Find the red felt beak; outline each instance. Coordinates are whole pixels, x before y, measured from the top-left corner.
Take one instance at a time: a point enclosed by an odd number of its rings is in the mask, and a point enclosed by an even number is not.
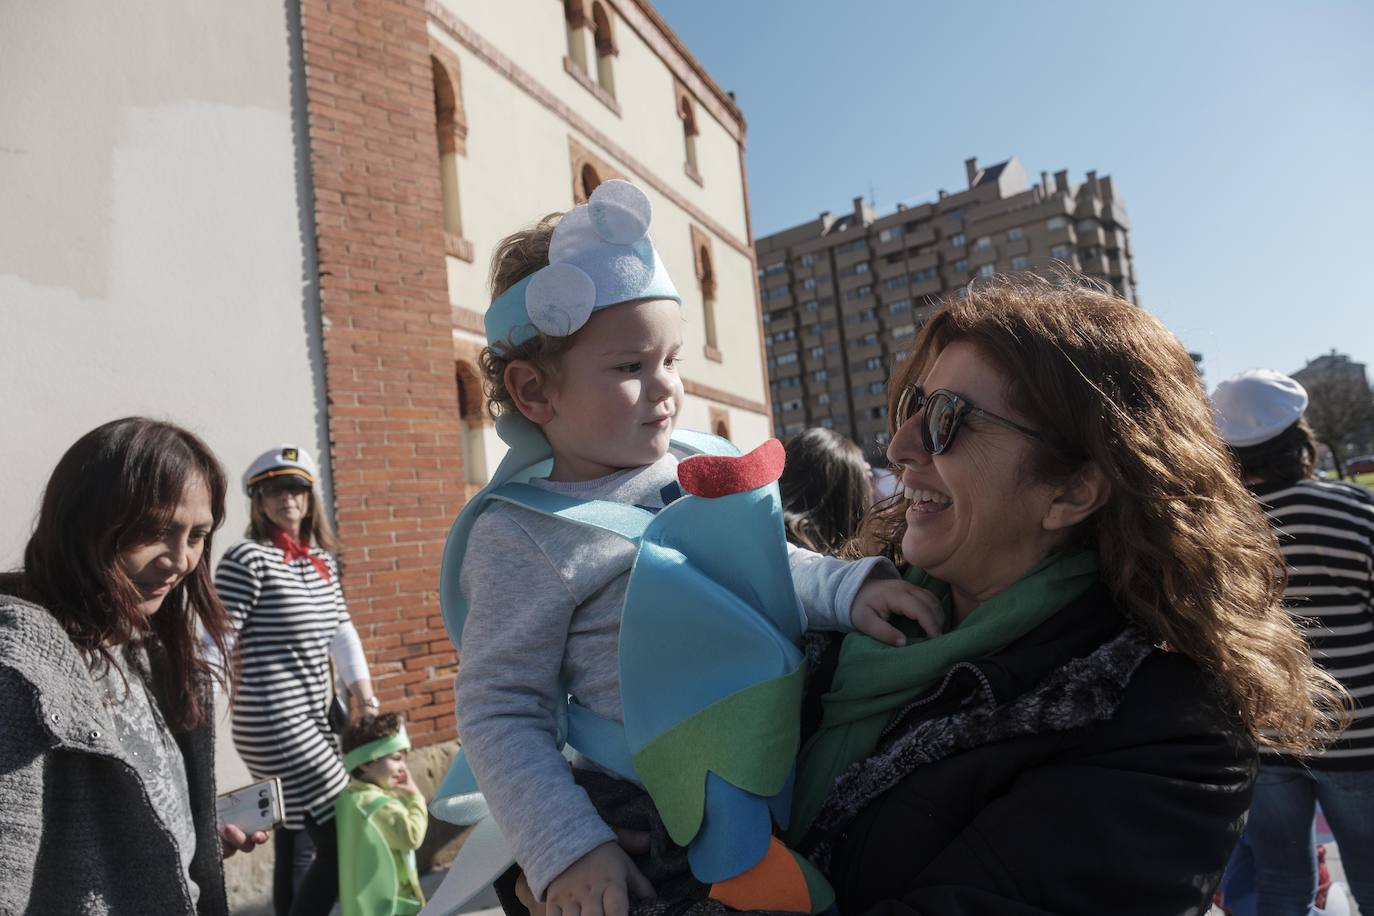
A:
[[[699,455],[683,460],[678,467],[678,479],[683,490],[691,495],[716,498],[752,490],[775,481],[780,477],[785,463],[785,451],[778,439],[772,437],[748,454],[739,457]]]

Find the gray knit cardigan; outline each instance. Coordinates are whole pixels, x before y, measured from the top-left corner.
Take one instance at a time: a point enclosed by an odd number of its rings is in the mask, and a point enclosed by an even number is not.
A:
[[[113,723],[83,657],[53,617],[40,607],[0,594],[0,914],[111,914],[194,914],[198,916],[228,916],[220,844],[216,830],[212,724],[175,736],[185,760],[197,846],[190,871],[200,890],[198,906],[192,906],[174,839],[153,809],[138,766],[125,755],[116,740]]]

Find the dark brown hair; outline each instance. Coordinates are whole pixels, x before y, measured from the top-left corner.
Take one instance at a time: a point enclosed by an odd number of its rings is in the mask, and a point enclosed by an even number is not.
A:
[[[889,387],[890,417],[904,388],[922,379],[939,353],[956,340],[972,344],[1006,376],[1011,406],[1045,436],[1046,444],[1033,450],[1030,473],[1043,480],[1063,479],[1091,461],[1112,485],[1108,503],[1081,527],[1079,542],[1097,550],[1104,581],[1121,607],[1154,639],[1194,660],[1225,686],[1250,734],[1260,743],[1300,754],[1327,744],[1347,719],[1348,696],[1333,678],[1313,665],[1300,630],[1281,604],[1287,571],[1272,531],[1257,504],[1235,474],[1192,360],[1173,334],[1143,310],[1074,276],[1051,280],[1026,276],[973,285],[965,298],[949,300],[924,326],[906,363],[897,370]],[[906,504],[900,499],[877,508],[865,526],[868,551],[900,549]]]
[[[1316,463],[1316,446],[1312,432],[1305,419],[1301,419],[1273,438],[1253,446],[1231,448],[1243,476],[1261,481],[1284,483],[1310,478]]]
[[[870,468],[857,444],[834,430],[816,427],[807,429],[788,440],[785,446],[786,462],[779,481],[787,539],[797,545],[821,553],[836,554],[856,532],[872,502],[873,494]]]
[[[357,748],[374,741],[395,735],[400,731],[404,724],[401,716],[396,713],[382,713],[349,725],[340,736],[341,749],[345,755]],[[355,775],[360,771],[359,767],[352,771]]]
[[[532,339],[519,344],[502,343],[484,348],[479,357],[488,411],[493,418],[505,414],[519,411],[505,384],[504,373],[509,364],[518,360],[530,362],[545,379],[556,382],[559,357],[567,350],[573,337],[556,338],[537,333]],[[556,212],[545,216],[534,225],[506,237],[498,243],[492,259],[490,274],[491,295],[494,299],[523,279],[548,264],[548,251],[553,232],[563,214]]]
[[[82,436],[60,459],[45,488],[36,527],[25,548],[23,569],[0,578],[0,588],[46,607],[82,652],[112,662],[111,648],[150,634],[166,653],[166,669],[160,672],[168,705],[168,725],[182,731],[204,722],[213,712],[203,701],[201,685],[220,674],[203,658],[198,624],[226,660],[230,657],[225,639],[231,624],[214,588],[210,566],[213,539],[207,535],[198,565],[172,589],[151,618],[140,611],[141,595],[118,561],[120,551],[151,540],[170,523],[189,485],[202,480],[209,490],[214,530],[222,524],[225,512],[226,477],[217,459],[196,435],[169,423],[133,417],[109,422]]]

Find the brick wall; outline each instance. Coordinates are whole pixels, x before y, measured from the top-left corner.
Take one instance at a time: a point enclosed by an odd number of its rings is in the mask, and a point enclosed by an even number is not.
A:
[[[424,0],[301,0],[310,150],[317,235],[332,475],[346,596],[385,709],[405,712],[412,740],[421,746],[454,736],[452,678],[457,665],[439,615],[437,591],[442,540],[465,495],[451,313],[448,300],[434,100]]]

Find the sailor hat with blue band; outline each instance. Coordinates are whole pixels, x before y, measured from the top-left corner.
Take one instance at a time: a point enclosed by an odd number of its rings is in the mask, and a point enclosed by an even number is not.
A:
[[[282,444],[259,455],[251,464],[243,476],[242,481],[245,493],[250,495],[254,486],[268,480],[289,477],[302,481],[312,487],[320,475],[318,467],[307,450],[292,444]]]
[[[651,202],[641,190],[627,181],[612,179],[599,184],[586,203],[564,214],[554,229],[549,248],[549,264],[514,285],[493,300],[484,317],[487,343],[494,347],[516,347],[541,333],[551,337],[567,337],[583,327],[593,311],[612,305],[642,299],[669,299],[681,302],[681,298],[647,233],[653,216]]]

